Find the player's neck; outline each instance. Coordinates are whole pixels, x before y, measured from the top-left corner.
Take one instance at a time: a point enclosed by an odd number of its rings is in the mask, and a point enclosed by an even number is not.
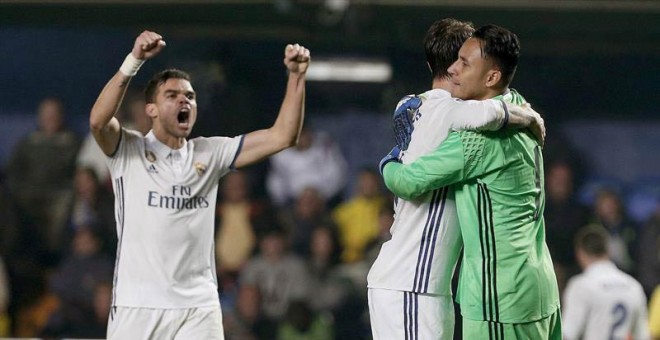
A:
[[[433,89],[441,89],[451,93],[453,88],[453,84],[449,78],[444,78],[446,77],[440,78],[437,77],[433,79],[432,88]]]
[[[164,144],[170,148],[174,150],[180,149],[185,143],[185,138],[181,137],[177,137],[166,133],[164,130],[154,127],[153,131],[154,135],[158,141]]]

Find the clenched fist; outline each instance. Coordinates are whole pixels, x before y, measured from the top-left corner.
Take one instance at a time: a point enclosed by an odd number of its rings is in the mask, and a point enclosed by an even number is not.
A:
[[[149,59],[158,54],[166,45],[165,41],[163,40],[162,36],[154,32],[144,30],[136,39],[131,53],[134,57],[138,59],[143,60]]]
[[[290,73],[294,73],[303,74],[306,72],[310,62],[310,51],[304,47],[298,44],[292,45],[290,44],[286,46],[284,56],[284,63]]]

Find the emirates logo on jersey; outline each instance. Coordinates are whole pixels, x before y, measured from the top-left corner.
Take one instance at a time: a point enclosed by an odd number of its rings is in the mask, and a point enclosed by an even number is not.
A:
[[[205,174],[207,170],[207,166],[205,164],[198,162],[197,161],[194,165],[194,167],[197,173],[200,177]]]
[[[148,161],[153,163],[154,162],[156,161],[156,157],[155,155],[152,151],[148,150],[145,152],[145,156]]]

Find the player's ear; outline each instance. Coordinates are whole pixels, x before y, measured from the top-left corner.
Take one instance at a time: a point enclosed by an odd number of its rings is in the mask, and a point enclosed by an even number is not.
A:
[[[492,69],[488,71],[486,79],[486,86],[489,87],[495,87],[500,81],[502,77],[502,75],[501,71],[494,69]]]
[[[149,103],[147,104],[146,105],[146,113],[149,117],[154,118],[157,116],[157,105],[156,107],[155,103]]]

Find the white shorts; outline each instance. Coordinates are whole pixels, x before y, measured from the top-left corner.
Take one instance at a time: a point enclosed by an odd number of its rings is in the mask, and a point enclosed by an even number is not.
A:
[[[374,340],[384,340],[399,339],[403,340],[430,339],[453,339],[454,327],[454,308],[451,296],[447,296],[415,293],[402,291],[370,288],[368,292],[368,297],[371,327]]]
[[[113,307],[110,314],[107,332],[107,339],[165,339],[179,339],[183,340],[194,339],[203,339],[224,340],[224,332],[222,324],[222,314],[219,306],[184,309],[163,309],[120,307]]]

